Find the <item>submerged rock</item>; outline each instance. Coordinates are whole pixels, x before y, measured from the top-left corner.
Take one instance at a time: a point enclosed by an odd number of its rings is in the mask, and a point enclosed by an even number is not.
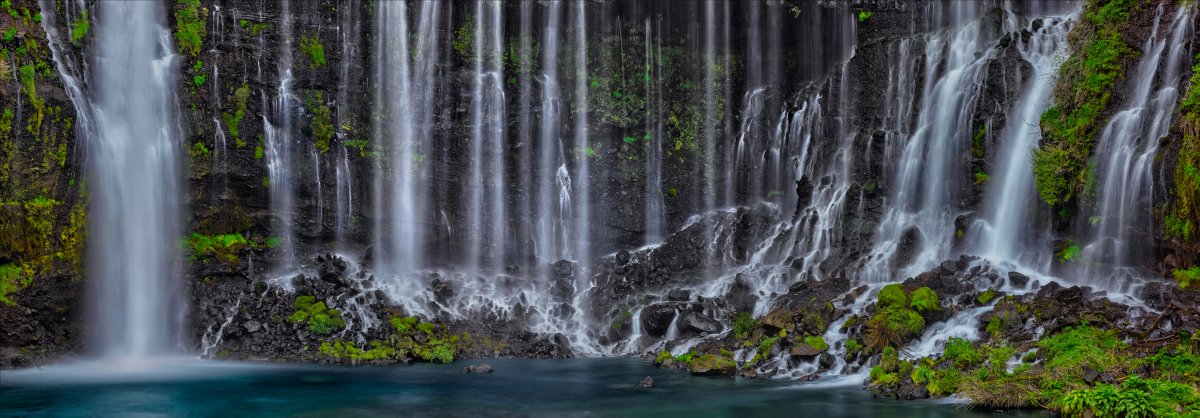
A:
[[[650,388],[654,386],[654,382],[652,378],[653,377],[647,376],[639,382],[636,386],[638,388]]]
[[[481,374],[492,373],[493,369],[491,365],[485,363],[483,364],[476,365],[472,364],[465,367],[460,371],[463,373],[470,373]]]

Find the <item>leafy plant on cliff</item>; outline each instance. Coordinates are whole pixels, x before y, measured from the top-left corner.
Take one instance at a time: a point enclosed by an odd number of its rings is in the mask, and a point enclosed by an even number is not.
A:
[[[193,259],[201,259],[211,258],[232,263],[238,262],[237,252],[247,247],[250,243],[239,233],[212,235],[206,235],[193,232],[184,242],[184,246],[190,253]]]
[[[230,135],[234,138],[238,148],[242,148],[246,145],[245,141],[241,139],[239,131],[240,123],[245,116],[247,100],[250,94],[250,90],[247,84],[243,83],[240,87],[236,89],[233,95],[233,101],[235,105],[234,113],[230,114],[228,112],[221,114],[230,132]]]
[[[1096,137],[1104,124],[1101,117],[1111,101],[1111,89],[1120,78],[1125,61],[1138,53],[1126,43],[1120,34],[1135,0],[1089,0],[1085,7],[1084,18],[1068,40],[1075,53],[1061,65],[1054,93],[1054,105],[1048,108],[1041,117],[1042,147],[1033,151],[1033,170],[1039,195],[1047,204],[1056,205],[1072,202],[1082,194],[1091,176],[1088,161],[1094,149]]]
[[[748,338],[756,325],[753,316],[749,313],[743,312],[736,315],[733,324],[734,334],[737,339],[742,340]]]
[[[16,305],[13,301],[8,298],[10,292],[24,288],[30,284],[32,277],[23,273],[21,267],[13,264],[4,264],[0,266],[0,302],[11,305]]]
[[[1179,284],[1181,288],[1187,288],[1195,284],[1200,284],[1200,266],[1194,266],[1187,269],[1179,269],[1173,270],[1173,275],[1175,279]]]
[[[74,20],[71,31],[71,37],[70,35],[71,42],[77,42],[83,39],[89,31],[90,23],[87,11],[83,10],[78,18]]]
[[[317,35],[310,36],[312,37],[302,36],[299,44],[301,51],[309,58],[309,68],[319,68],[325,66],[326,62],[325,56],[324,47]]]
[[[1195,59],[1189,86],[1180,106],[1181,117],[1179,122],[1182,134],[1180,146],[1174,171],[1174,200],[1171,205],[1170,213],[1164,217],[1164,228],[1167,236],[1176,238],[1186,243],[1192,242],[1193,234],[1200,223],[1200,53]]]
[[[180,52],[193,56],[199,55],[202,46],[206,24],[205,17],[206,11],[201,10],[200,0],[181,0],[177,5],[174,14],[176,26],[175,37]]]
[[[324,102],[322,93],[318,91],[313,98],[308,101],[308,107],[312,115],[311,126],[315,140],[314,145],[322,154],[329,150],[331,141],[335,133],[335,129],[332,120],[332,113],[328,105]]]

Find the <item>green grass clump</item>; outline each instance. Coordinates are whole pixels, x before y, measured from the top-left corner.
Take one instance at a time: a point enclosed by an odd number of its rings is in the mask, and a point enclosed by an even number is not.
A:
[[[925,319],[911,306],[919,306],[924,309],[932,309],[939,306],[936,294],[930,289],[926,288],[920,292],[919,299],[910,304],[910,296],[905,291],[901,284],[889,284],[882,288],[877,296],[876,311],[874,315],[866,321],[865,338],[865,344],[872,352],[888,346],[899,346],[918,334],[925,328]]]
[[[399,333],[404,334],[411,333],[414,328],[420,321],[415,317],[405,317],[401,318],[393,318],[389,321],[398,334]]]
[[[180,52],[193,56],[200,54],[205,34],[205,18],[202,14],[200,0],[180,0],[176,8],[174,14],[176,26],[175,36]]]

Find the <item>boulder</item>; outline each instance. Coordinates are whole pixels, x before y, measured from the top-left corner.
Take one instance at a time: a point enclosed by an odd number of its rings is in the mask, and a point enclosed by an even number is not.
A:
[[[645,334],[657,337],[661,337],[667,334],[669,326],[676,316],[676,312],[674,306],[667,304],[655,304],[646,307],[641,312],[640,318],[642,330]]]
[[[723,330],[723,325],[718,321],[696,312],[686,312],[677,322],[677,329],[681,334],[694,336],[699,335],[714,334]]]
[[[246,322],[242,325],[245,330],[250,333],[255,333],[259,332],[262,328],[262,324],[258,321],[254,320],[251,320]]]
[[[717,355],[707,354],[694,359],[689,367],[689,371],[694,375],[717,376],[733,376],[736,372],[736,364],[732,359]]]

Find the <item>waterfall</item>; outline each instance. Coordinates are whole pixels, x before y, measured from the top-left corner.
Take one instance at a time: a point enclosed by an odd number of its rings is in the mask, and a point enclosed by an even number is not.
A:
[[[103,356],[136,358],[170,353],[176,346],[181,316],[176,279],[179,275],[177,250],[180,233],[179,198],[180,129],[174,120],[177,112],[174,91],[177,56],[172,53],[171,32],[161,26],[166,16],[158,2],[99,2],[98,33],[92,113],[96,123],[96,135],[88,139],[92,212],[90,256],[94,314],[92,333]]]
[[[349,86],[351,82],[351,63],[356,62],[359,55],[359,43],[361,35],[360,21],[358,13],[359,8],[348,2],[342,2],[339,7],[341,22],[337,29],[342,48],[337,95],[337,131],[338,145],[335,166],[335,197],[334,214],[335,240],[340,245],[345,245],[352,221],[351,217],[354,210],[353,173],[350,169],[350,152],[347,147],[347,141],[354,140],[351,136],[357,132],[347,130],[346,124],[350,117]]]
[[[554,180],[558,172],[556,160],[561,159],[562,145],[559,135],[558,119],[561,111],[561,104],[559,95],[558,62],[559,30],[561,15],[561,2],[557,0],[550,0],[546,7],[547,12],[545,32],[542,41],[541,109],[538,146],[538,167],[536,177],[538,185],[537,202],[535,252],[537,260],[544,262],[566,258],[566,242],[557,240],[556,235],[561,231],[564,220],[560,209],[554,207],[553,202],[562,200],[555,191]]]
[[[977,19],[982,9],[977,2],[951,2],[951,28],[928,37],[924,49],[925,70],[916,130],[910,135],[890,138],[889,149],[902,149],[893,174],[892,193],[886,213],[878,231],[868,268],[869,274],[885,280],[892,280],[890,272],[899,271],[899,278],[914,275],[943,260],[948,254],[955,234],[954,219],[958,214],[955,208],[955,190],[967,171],[961,163],[970,135],[970,116],[979,93],[985,65],[992,56]],[[931,4],[935,15],[941,15],[940,4]],[[897,80],[909,84],[917,80]]]
[[[516,192],[517,210],[520,214],[515,226],[516,230],[508,239],[517,247],[514,257],[523,262],[534,258],[527,244],[534,232],[532,217],[535,209],[534,200],[537,195],[537,187],[534,177],[534,166],[535,162],[533,133],[535,125],[533,121],[533,68],[536,59],[534,50],[535,38],[532,15],[534,3],[530,2],[521,2],[519,8],[518,70],[517,119],[517,180],[518,186]]]
[[[264,185],[269,188],[271,212],[274,216],[273,233],[277,233],[282,240],[278,249],[280,256],[275,263],[275,267],[283,271],[288,271],[298,267],[295,262],[295,245],[293,234],[294,211],[293,194],[294,180],[292,175],[293,111],[295,104],[295,97],[292,92],[292,53],[281,54],[278,65],[279,81],[276,95],[273,100],[268,100],[270,95],[263,91],[263,109],[270,109],[274,114],[274,123],[268,112],[263,113],[263,126],[265,135],[264,154],[268,169],[268,177]],[[280,30],[284,51],[292,51],[293,18],[290,9],[290,0],[284,0],[281,6],[283,13],[281,20]]]
[[[651,25],[651,20],[647,18],[644,25],[645,37],[645,69],[646,73],[644,77],[647,95],[651,98],[647,111],[646,134],[643,138],[643,146],[646,150],[645,157],[646,164],[644,198],[644,230],[643,244],[648,245],[660,242],[663,236],[664,210],[662,183],[662,175],[663,145],[666,140],[663,124],[663,98],[662,83],[664,78],[662,72],[661,19],[656,20],[653,31]],[[652,34],[656,35],[653,46],[651,42]]]
[[[467,187],[466,211],[468,215],[467,230],[468,265],[474,270],[496,271],[503,267],[505,259],[507,221],[505,175],[505,128],[507,124],[504,89],[501,6],[499,0],[475,2],[474,63],[471,97],[471,153],[470,182]]]
[[[427,190],[427,170],[424,161],[432,135],[431,127],[434,74],[437,58],[438,33],[435,29],[441,3],[436,1],[420,2],[416,32],[421,36],[411,37],[405,2],[385,2],[377,5],[376,65],[374,70],[375,90],[375,113],[381,118],[375,130],[375,144],[388,158],[378,160],[375,187],[375,211],[378,215],[374,227],[376,269],[385,277],[399,275],[418,270],[423,264],[424,248],[423,244]],[[402,280],[402,284],[414,285]]]
[[[1032,258],[1050,251],[1040,245],[1030,245],[1028,234],[1034,231],[1027,227],[1035,221],[1033,212],[1038,204],[1034,192],[1030,154],[1040,138],[1040,131],[1037,124],[1048,102],[1061,55],[1066,47],[1066,38],[1069,27],[1063,19],[1048,19],[1049,23],[1034,31],[1029,40],[1018,44],[1021,55],[1034,67],[1034,72],[1003,129],[1003,137],[999,143],[1004,147],[997,154],[998,161],[984,209],[985,229],[982,237],[976,238],[979,255],[1001,262],[1030,262]]]
[[[592,208],[590,192],[591,186],[590,161],[596,153],[589,141],[589,131],[588,78],[587,17],[585,0],[577,0],[574,4],[575,28],[575,94],[574,99],[578,107],[574,120],[574,133],[576,150],[577,174],[575,178],[576,202],[573,231],[574,236],[567,239],[574,241],[574,256],[584,267],[586,277],[587,265],[591,256],[590,245],[591,212]]]
[[[1192,7],[1185,6],[1177,10],[1171,27],[1161,28],[1164,5],[1160,3],[1151,35],[1141,49],[1142,55],[1136,71],[1129,78],[1136,83],[1124,109],[1115,113],[1104,128],[1097,144],[1093,174],[1099,181],[1098,208],[1088,220],[1087,234],[1092,238],[1082,253],[1088,263],[1082,276],[1090,280],[1107,277],[1108,282],[1094,284],[1111,289],[1121,284],[1122,271],[1145,259],[1147,243],[1153,239],[1152,187],[1154,183],[1153,167],[1161,138],[1168,134],[1175,111],[1183,71],[1194,51],[1188,52],[1194,19]]]

